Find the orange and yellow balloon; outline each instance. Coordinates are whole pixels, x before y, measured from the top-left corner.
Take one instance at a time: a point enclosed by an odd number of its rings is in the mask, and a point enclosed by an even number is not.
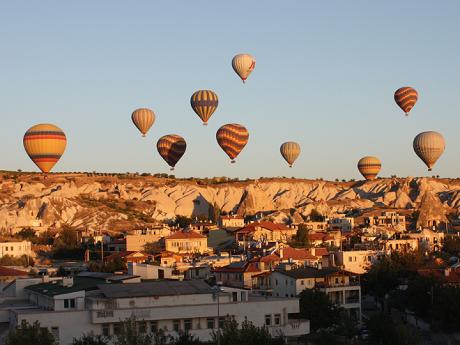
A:
[[[155,116],[154,112],[150,109],[146,108],[141,108],[137,109],[133,112],[131,117],[134,124],[138,129],[141,133],[143,137],[145,137],[147,133],[154,123],[155,121]]]
[[[410,87],[402,87],[397,90],[396,90],[394,95],[394,99],[397,104],[404,112],[407,117],[409,113],[416,103],[418,99],[418,93],[414,88]]]
[[[169,134],[171,135],[166,135],[160,138],[157,143],[157,149],[160,155],[168,164],[171,168],[172,171],[174,168],[177,163],[184,154],[186,150],[186,143],[183,137],[176,134]]]
[[[223,150],[231,159],[231,163],[235,163],[235,159],[246,145],[248,141],[249,135],[247,129],[243,126],[239,124],[226,124],[219,128],[216,134],[216,138],[218,143]]]
[[[298,157],[300,155],[301,149],[299,144],[295,142],[286,142],[282,144],[280,148],[280,152],[282,156],[286,161],[289,165],[291,168],[295,161]]]
[[[362,175],[363,175],[366,180],[374,180],[380,171],[381,167],[381,162],[377,157],[371,156],[365,156],[358,161],[358,169]]]
[[[203,122],[203,125],[206,125],[210,118],[217,108],[218,104],[218,97],[216,93],[210,90],[199,90],[192,95],[190,100],[191,106],[195,112],[200,118]]]
[[[23,138],[23,143],[25,150],[31,159],[43,173],[49,173],[51,170],[59,160],[65,151],[67,141],[65,133],[57,126],[50,124],[39,124],[30,128],[25,134]]]
[[[239,54],[235,56],[234,56],[232,60],[232,66],[234,70],[242,80],[244,84],[246,80],[255,68],[256,62],[255,58],[249,54]]]

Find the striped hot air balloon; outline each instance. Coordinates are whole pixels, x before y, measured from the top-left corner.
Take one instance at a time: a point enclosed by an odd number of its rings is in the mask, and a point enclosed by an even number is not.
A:
[[[218,97],[216,93],[210,90],[199,90],[194,93],[191,97],[190,102],[193,109],[203,122],[203,125],[207,125],[209,119],[215,111],[218,105]]]
[[[43,173],[48,173],[58,161],[64,152],[66,147],[67,142],[65,134],[59,127],[51,124],[39,124],[30,128],[25,134],[23,138],[23,144],[26,152],[33,161]]]
[[[445,142],[444,138],[440,133],[433,131],[427,131],[419,134],[415,137],[413,143],[413,147],[415,152],[427,166],[429,171],[431,171],[434,165],[443,153],[445,149]]]
[[[223,150],[231,159],[231,163],[235,163],[235,159],[246,145],[248,141],[249,135],[247,129],[243,126],[239,124],[226,124],[219,128],[216,134],[216,138],[218,143]]]
[[[234,70],[242,80],[244,84],[246,82],[245,81],[249,76],[251,74],[255,67],[256,61],[254,57],[249,54],[239,54],[235,56],[234,56],[232,60],[232,66]]]
[[[409,113],[416,103],[418,99],[418,94],[416,90],[414,88],[410,87],[402,87],[395,91],[394,97],[395,101],[400,108],[404,111],[407,117]]]
[[[168,164],[171,168],[172,171],[174,168],[177,163],[184,154],[186,150],[186,143],[183,137],[175,134],[169,134],[171,135],[166,135],[160,138],[157,143],[157,149],[160,155]]]
[[[153,111],[147,108],[141,108],[137,109],[133,112],[131,117],[134,124],[142,134],[143,137],[145,137],[147,132],[151,128],[155,121],[155,115]]]
[[[294,142],[286,142],[282,144],[280,148],[280,152],[283,157],[287,162],[290,168],[293,164],[300,154],[301,150],[300,146],[298,143]]]
[[[358,169],[362,175],[363,175],[366,180],[374,180],[378,174],[381,168],[381,162],[377,157],[371,156],[365,156],[358,161],[358,166],[357,164]]]

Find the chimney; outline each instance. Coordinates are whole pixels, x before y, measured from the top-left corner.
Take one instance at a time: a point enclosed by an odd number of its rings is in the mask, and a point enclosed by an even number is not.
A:
[[[260,270],[264,271],[265,269],[265,263],[261,261],[260,260],[259,265]]]
[[[322,268],[322,263],[320,260],[318,263],[318,270],[321,270]]]
[[[62,286],[65,287],[72,287],[73,285],[73,277],[63,277],[62,280]]]
[[[281,249],[280,247],[279,252],[280,259],[284,259],[283,258],[284,251],[282,247]]]

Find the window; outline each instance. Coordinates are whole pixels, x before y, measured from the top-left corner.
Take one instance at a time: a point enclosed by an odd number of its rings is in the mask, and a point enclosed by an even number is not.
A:
[[[119,323],[115,323],[113,326],[113,330],[114,334],[120,334],[121,332],[121,325]]]
[[[64,299],[64,308],[66,309],[70,309],[68,308],[74,309],[75,307],[75,299]]]
[[[232,292],[232,300],[233,302],[237,302],[238,300],[238,293],[236,292]]]
[[[274,324],[276,325],[280,325],[281,323],[281,314],[275,314],[274,317]]]
[[[179,332],[180,330],[180,320],[173,320],[173,329],[175,332]]]
[[[246,301],[246,295],[244,291],[241,291],[241,301]]]
[[[225,321],[225,317],[219,317],[219,328],[223,328],[224,326]]]
[[[6,246],[5,249],[5,251],[8,251],[8,246]]]
[[[139,333],[146,333],[147,331],[147,327],[146,322],[139,322],[138,325],[138,329]]]
[[[14,250],[12,245],[10,249],[11,249],[12,252]]]
[[[156,321],[151,321],[150,324],[150,329],[152,333],[154,333],[158,331],[158,322]]]
[[[300,280],[300,284],[303,285],[304,285],[304,280]]]
[[[52,327],[51,330],[51,332],[56,342],[59,342],[59,327]]]
[[[214,329],[215,327],[215,319],[213,318],[207,318],[207,328],[210,329]]]
[[[186,332],[192,329],[192,319],[185,319],[184,322],[184,329]]]
[[[108,324],[102,324],[102,335],[105,337],[109,337],[110,335],[110,325]]]
[[[271,324],[271,314],[267,314],[266,316],[265,314],[265,324],[266,326],[270,326]]]
[[[278,286],[278,281],[279,280],[275,279],[275,285]]]
[[[352,257],[351,256],[347,259],[350,259],[347,261],[352,262]]]

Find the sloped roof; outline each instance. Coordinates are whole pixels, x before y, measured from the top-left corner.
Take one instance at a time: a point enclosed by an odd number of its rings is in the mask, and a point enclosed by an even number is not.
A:
[[[304,248],[300,248],[300,249],[290,247],[286,247],[284,248],[283,249],[283,259],[302,260],[312,260],[316,259],[316,257],[312,255],[308,249]]]
[[[63,286],[57,282],[43,283],[29,286],[25,287],[25,289],[45,295],[52,297],[55,296],[70,293],[85,290],[83,291],[88,291],[97,289],[98,285],[106,283],[104,279],[85,277],[77,277],[79,276],[73,278],[73,285],[68,287]]]
[[[205,236],[204,236],[194,231],[178,231],[165,238],[166,239],[202,239],[207,237]]]
[[[0,276],[27,276],[28,274],[28,272],[23,271],[12,268],[4,267],[5,266],[0,266]]]
[[[244,227],[238,230],[237,229],[237,233],[249,233],[254,232],[256,231],[256,227],[260,227],[266,229],[270,231],[283,231],[292,230],[283,224],[275,223],[267,221],[260,221],[262,222],[257,222],[251,223]]]

